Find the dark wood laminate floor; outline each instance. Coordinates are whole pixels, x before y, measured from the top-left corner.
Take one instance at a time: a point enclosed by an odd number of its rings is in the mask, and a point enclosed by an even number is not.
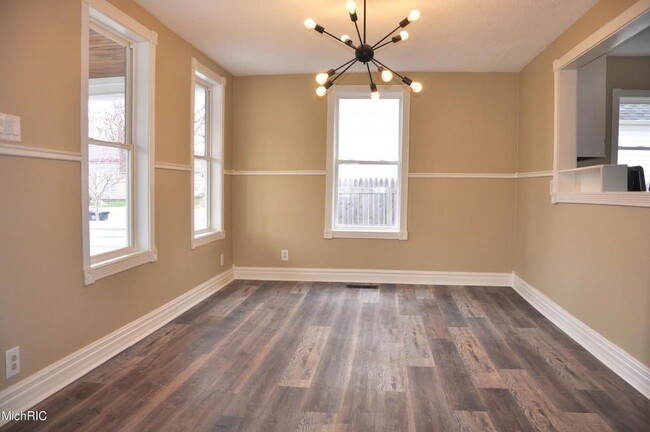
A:
[[[49,413],[46,423],[11,423],[3,431],[105,431],[434,431],[649,431],[650,402],[551,324],[509,288],[383,285],[377,290],[349,289],[340,284],[237,281],[37,406]]]

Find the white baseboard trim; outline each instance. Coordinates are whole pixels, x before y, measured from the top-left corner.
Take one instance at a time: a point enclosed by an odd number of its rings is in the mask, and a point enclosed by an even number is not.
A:
[[[510,286],[512,279],[511,273],[446,272],[432,271],[375,270],[367,269],[287,268],[253,267],[246,267],[234,266],[235,279],[286,281],[337,282],[372,283],[424,284],[447,285],[494,286]]]
[[[518,276],[513,273],[512,286],[514,290],[543,315],[618,375],[646,397],[650,399],[650,368],[634,358],[622,349],[586,325]]]
[[[234,271],[230,269],[214,277],[155,310],[45,368],[0,393],[0,412],[12,411],[17,412],[27,410],[84,375],[127,348],[133,345],[219,290],[234,280]],[[5,423],[0,416],[0,425]]]

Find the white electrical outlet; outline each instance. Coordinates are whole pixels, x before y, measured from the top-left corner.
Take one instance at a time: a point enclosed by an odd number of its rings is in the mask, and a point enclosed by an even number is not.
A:
[[[224,266],[225,261],[223,252],[220,256],[220,265],[223,266]]]
[[[6,376],[6,380],[20,373],[20,355],[19,346],[17,346],[5,352],[5,356],[6,362],[5,361]]]
[[[282,261],[288,261],[289,259],[289,254],[288,250],[281,250],[281,257]]]

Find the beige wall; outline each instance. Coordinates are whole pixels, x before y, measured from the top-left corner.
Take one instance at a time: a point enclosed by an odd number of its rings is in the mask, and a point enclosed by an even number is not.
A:
[[[644,363],[650,366],[650,267],[647,262],[650,255],[650,209],[587,205],[565,204],[551,205],[549,193],[549,178],[539,179],[521,179],[517,181],[516,255],[515,266],[516,273],[576,317]],[[631,5],[633,0],[603,0],[530,63],[520,74],[520,109],[518,159],[518,170],[522,172],[551,170],[553,157],[553,75],[552,62]]]
[[[514,179],[411,179],[409,183],[408,208],[409,241],[379,240],[324,239],[325,176],[234,176],[235,263],[240,266],[264,266],[461,271],[510,272],[513,266]],[[515,159],[518,79],[516,74],[425,73],[412,75],[424,84],[425,90],[411,99],[410,173],[511,173],[515,171]],[[235,170],[325,170],[327,102],[314,95],[314,76],[296,76],[236,77],[234,81],[233,166]],[[350,76],[343,84],[366,83],[366,76]],[[289,249],[291,261],[281,262],[280,249]]]
[[[141,266],[98,281],[87,288],[82,283],[80,163],[0,156],[0,352],[19,344],[21,351],[21,375],[5,381],[4,361],[0,362],[0,389],[5,388],[162,305],[226,269],[232,265],[231,190],[230,178],[226,177],[226,239],[190,251],[190,173],[156,169],[156,244],[159,255],[158,262]],[[80,152],[80,66],[81,0],[2,0],[0,4],[0,111],[21,116],[24,146]],[[129,0],[113,0],[115,5],[159,35],[156,66],[156,161],[188,165],[190,161],[189,125],[191,60],[192,55],[228,79],[227,98],[226,168],[230,167],[232,80],[228,74]],[[220,253],[225,253],[225,267],[219,267]]]

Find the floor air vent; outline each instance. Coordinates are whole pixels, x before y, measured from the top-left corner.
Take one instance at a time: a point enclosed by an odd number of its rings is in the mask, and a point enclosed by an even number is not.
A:
[[[346,288],[363,289],[377,289],[380,287],[376,284],[348,284],[347,283]]]

